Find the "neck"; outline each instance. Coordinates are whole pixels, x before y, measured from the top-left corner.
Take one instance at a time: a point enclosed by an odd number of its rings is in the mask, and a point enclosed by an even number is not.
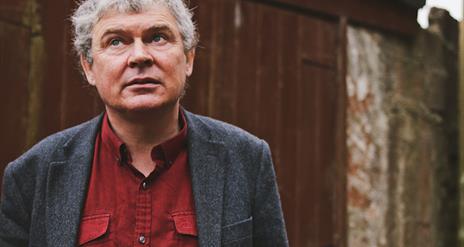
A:
[[[179,114],[179,104],[176,105],[168,109],[157,109],[149,112],[127,113],[120,113],[107,108],[107,112],[109,120],[113,129],[118,136],[127,146],[131,152],[139,152],[143,150],[150,150],[155,146],[162,143],[176,135],[179,131],[179,122],[178,118]]]

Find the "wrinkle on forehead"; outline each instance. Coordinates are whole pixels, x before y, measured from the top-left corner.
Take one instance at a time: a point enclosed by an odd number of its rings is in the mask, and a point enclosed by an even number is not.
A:
[[[141,12],[133,13],[121,13],[114,10],[106,13],[100,20],[97,24],[94,29],[94,35],[100,31],[104,31],[114,29],[123,30],[127,28],[144,29],[155,27],[161,27],[170,29],[173,32],[178,31],[174,25],[176,25],[176,20],[172,15],[167,7],[163,7],[159,8],[153,8],[145,10]],[[139,19],[139,16],[136,14],[148,14],[152,16],[152,19],[149,21]]]
[[[142,3],[138,2],[130,1],[129,5],[125,4],[121,4],[115,3],[105,10],[100,12],[97,21],[97,23],[102,19],[108,16],[119,14],[135,14],[140,13],[147,12],[151,10],[155,10],[166,9],[170,14],[171,12],[168,6],[164,1],[157,1],[149,0],[147,1],[142,1]]]

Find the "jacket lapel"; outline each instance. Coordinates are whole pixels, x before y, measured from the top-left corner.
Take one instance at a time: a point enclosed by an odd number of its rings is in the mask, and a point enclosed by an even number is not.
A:
[[[192,187],[194,196],[199,242],[199,246],[220,246],[221,242],[222,210],[223,206],[224,170],[224,164],[227,164],[228,155],[223,143],[210,139],[211,133],[203,123],[194,115],[187,113],[186,115],[188,123],[188,140],[189,163],[192,180]]]
[[[93,149],[96,135],[98,132],[101,120],[100,116],[83,125],[63,146],[61,151],[60,158],[51,163],[48,173],[47,189],[46,200],[47,204],[46,208],[47,246],[65,247],[66,246],[76,246],[76,241],[79,227],[82,208],[84,203],[93,155]]]

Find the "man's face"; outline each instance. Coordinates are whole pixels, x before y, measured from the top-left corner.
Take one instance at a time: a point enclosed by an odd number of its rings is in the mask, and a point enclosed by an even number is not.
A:
[[[119,13],[112,11],[104,15],[95,26],[92,35],[92,49],[93,63],[89,64],[82,56],[81,61],[88,80],[90,84],[95,86],[108,111],[128,112],[133,111],[141,111],[177,105],[184,90],[186,78],[192,73],[194,54],[194,49],[185,53],[180,32],[176,23],[175,19],[167,8],[163,6],[157,6],[142,13]]]

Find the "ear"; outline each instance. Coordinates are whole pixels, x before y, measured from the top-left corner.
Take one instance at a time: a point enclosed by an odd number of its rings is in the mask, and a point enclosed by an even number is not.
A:
[[[95,86],[95,82],[94,75],[92,70],[92,66],[87,60],[84,56],[85,55],[80,55],[80,62],[85,74],[87,80],[90,85]]]
[[[193,71],[193,67],[195,55],[195,48],[190,49],[192,50],[187,51],[186,56],[186,74],[188,78],[192,73]]]

